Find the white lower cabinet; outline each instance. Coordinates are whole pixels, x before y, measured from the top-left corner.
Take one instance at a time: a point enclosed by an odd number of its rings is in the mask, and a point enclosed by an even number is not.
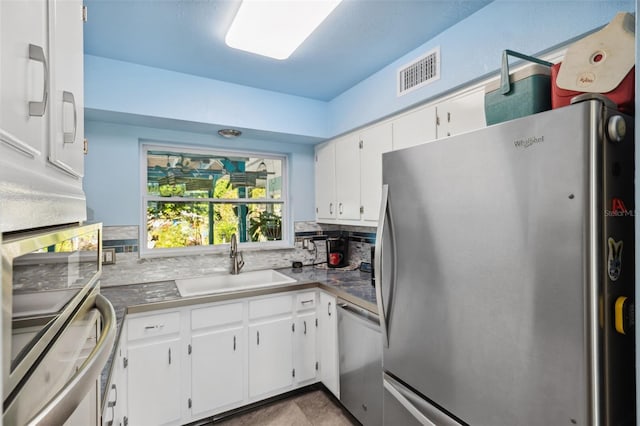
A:
[[[336,306],[336,298],[330,294],[320,291],[320,302],[318,307],[319,335],[318,342],[320,342],[318,350],[319,354],[319,362],[320,378],[323,384],[339,399],[339,362],[337,321]]]
[[[262,396],[269,396],[281,390],[288,390],[293,383],[293,347],[292,316],[249,326],[249,397],[253,399]]]
[[[295,321],[294,348],[295,361],[294,365],[295,379],[298,383],[312,382],[316,379],[318,365],[316,351],[317,346],[316,343],[316,309],[310,312],[298,313]]]
[[[234,302],[194,308],[190,309],[190,333],[191,345],[186,352],[189,358],[191,384],[190,388],[191,414],[192,418],[200,418],[217,411],[233,408],[242,404],[244,398],[246,338],[244,323],[245,304],[241,302]]]
[[[166,340],[147,342],[128,346],[128,416],[130,425],[157,425],[180,424],[181,420],[181,406],[180,337],[174,337]]]
[[[172,425],[181,423],[181,351],[180,314],[177,310],[133,317],[128,319],[127,324],[128,345],[127,352],[127,412],[130,425]]]
[[[192,336],[191,373],[191,384],[192,416],[196,418],[200,415],[205,415],[211,411],[243,402],[244,368],[244,331],[242,327],[231,328],[231,329],[208,332]]]
[[[315,289],[282,293],[138,314],[129,314],[114,359],[114,365],[108,387],[107,403],[118,400],[115,405],[103,409],[103,423],[117,426],[132,425],[175,425],[189,423],[277,395],[321,380],[337,397],[338,391],[337,327],[335,313],[335,297]],[[118,388],[111,391],[112,383]]]
[[[103,408],[102,423],[105,426],[124,426],[128,421],[126,406],[127,392],[127,373],[124,360],[126,356],[126,325],[123,325],[123,329],[112,359],[110,381],[109,379],[108,386],[105,390],[107,394]]]

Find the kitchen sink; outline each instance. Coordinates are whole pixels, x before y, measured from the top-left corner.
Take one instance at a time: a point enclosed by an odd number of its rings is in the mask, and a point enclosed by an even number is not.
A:
[[[184,297],[225,292],[230,291],[238,291],[291,283],[297,282],[296,280],[274,270],[260,270],[256,271],[242,272],[236,275],[228,274],[219,274],[196,278],[180,279],[175,280],[176,284],[181,295]]]

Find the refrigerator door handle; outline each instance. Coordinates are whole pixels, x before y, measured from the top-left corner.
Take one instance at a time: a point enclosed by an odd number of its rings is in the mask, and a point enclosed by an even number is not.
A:
[[[463,423],[458,422],[419,396],[406,389],[401,383],[384,373],[383,383],[384,389],[392,395],[417,421],[426,426],[463,426]]]
[[[381,202],[376,239],[374,265],[377,282],[375,289],[382,336],[384,346],[388,348],[389,344],[388,328],[389,324],[389,313],[385,311],[385,304],[383,298],[382,287],[384,283],[382,269],[382,258],[384,249],[383,244],[383,238],[386,232],[389,234],[391,246],[386,249],[390,251],[387,255],[391,256],[391,270],[389,286],[389,299],[387,305],[390,309],[395,282],[395,269],[396,249],[393,236],[392,220],[388,200],[388,193],[389,189],[387,183],[382,186]],[[388,229],[385,228],[388,221]]]

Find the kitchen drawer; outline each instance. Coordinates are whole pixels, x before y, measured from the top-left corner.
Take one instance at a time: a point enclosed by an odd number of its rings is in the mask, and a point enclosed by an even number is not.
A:
[[[179,312],[168,312],[138,317],[131,317],[127,319],[128,326],[127,330],[128,334],[128,341],[130,341],[152,337],[179,333],[180,329],[180,316]]]
[[[191,329],[196,330],[204,328],[215,327],[228,324],[239,323],[243,321],[243,302],[235,303],[210,306],[191,310]]]
[[[316,292],[314,291],[299,293],[296,296],[296,311],[311,309],[315,309],[316,305]]]
[[[251,300],[249,303],[249,319],[254,319],[285,314],[292,314],[293,295],[289,294],[278,296],[255,300]]]

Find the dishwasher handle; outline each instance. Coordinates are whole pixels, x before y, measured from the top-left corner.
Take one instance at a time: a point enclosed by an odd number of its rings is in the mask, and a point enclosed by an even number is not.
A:
[[[345,301],[341,299],[338,299],[338,307],[343,310],[352,314],[360,318],[377,326],[381,325],[380,324],[380,320],[378,315],[363,308],[357,306],[351,303]]]

